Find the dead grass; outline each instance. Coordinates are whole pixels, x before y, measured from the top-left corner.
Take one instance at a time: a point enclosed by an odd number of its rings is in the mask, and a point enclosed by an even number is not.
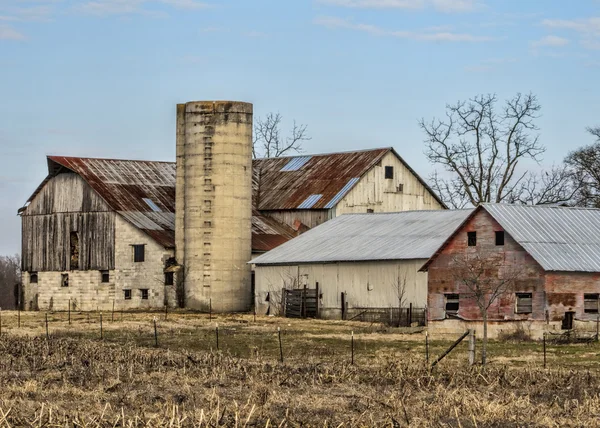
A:
[[[127,313],[111,322],[110,315],[103,314],[104,341],[100,341],[98,314],[91,314],[89,325],[86,314],[73,314],[70,326],[64,313],[49,314],[50,341],[45,338],[44,313],[23,313],[21,329],[16,326],[16,314],[3,312],[0,342],[0,426],[193,426],[197,427],[220,426],[417,426],[507,427],[528,426],[597,426],[600,415],[600,373],[598,364],[600,348],[597,344],[548,346],[548,369],[542,369],[541,345],[536,342],[490,343],[491,364],[485,369],[466,366],[466,343],[439,364],[431,374],[425,363],[424,336],[368,324],[270,318],[258,318],[256,324],[251,316],[221,316],[210,322],[205,314],[171,313],[165,322],[163,314]],[[431,359],[443,351],[450,341],[433,339],[430,344]],[[279,362],[277,326],[283,330],[284,364]],[[154,348],[152,317],[159,318],[159,348]],[[355,365],[350,364],[350,330],[356,334]],[[215,322],[220,326],[220,351],[216,351]]]

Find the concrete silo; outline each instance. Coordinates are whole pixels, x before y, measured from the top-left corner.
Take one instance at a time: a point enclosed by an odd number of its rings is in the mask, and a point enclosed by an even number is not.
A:
[[[247,263],[251,257],[252,171],[252,129],[253,107],[251,103],[224,101],[200,101],[177,105],[176,178],[176,258],[181,267],[178,276],[184,288],[186,308],[206,310],[211,300],[213,310],[218,312],[248,311],[251,303],[251,270]]]

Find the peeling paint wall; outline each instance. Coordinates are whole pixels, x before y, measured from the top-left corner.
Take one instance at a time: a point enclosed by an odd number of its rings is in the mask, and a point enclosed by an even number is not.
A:
[[[283,288],[290,289],[306,286],[313,290],[319,282],[319,289],[323,296],[320,302],[322,318],[341,319],[341,292],[346,293],[349,310],[356,307],[393,308],[399,307],[397,288],[398,281],[405,284],[404,306],[408,306],[411,302],[414,307],[424,307],[427,299],[427,273],[417,272],[426,260],[411,260],[409,261],[378,261],[368,262],[263,266],[255,266],[256,284],[256,303],[257,313],[264,314],[270,309],[269,314],[278,314],[281,306],[281,293]]]

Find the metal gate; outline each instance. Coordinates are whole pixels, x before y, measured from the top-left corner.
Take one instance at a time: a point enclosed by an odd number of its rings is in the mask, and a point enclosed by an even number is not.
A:
[[[285,316],[291,318],[316,318],[318,315],[318,289],[309,289],[305,288],[303,289],[294,289],[290,290],[284,289],[283,302]]]

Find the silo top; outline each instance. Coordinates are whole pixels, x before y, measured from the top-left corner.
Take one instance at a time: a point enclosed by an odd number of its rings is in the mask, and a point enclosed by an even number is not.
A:
[[[184,104],[186,113],[240,113],[253,114],[253,107],[252,103],[236,101],[192,101]]]

